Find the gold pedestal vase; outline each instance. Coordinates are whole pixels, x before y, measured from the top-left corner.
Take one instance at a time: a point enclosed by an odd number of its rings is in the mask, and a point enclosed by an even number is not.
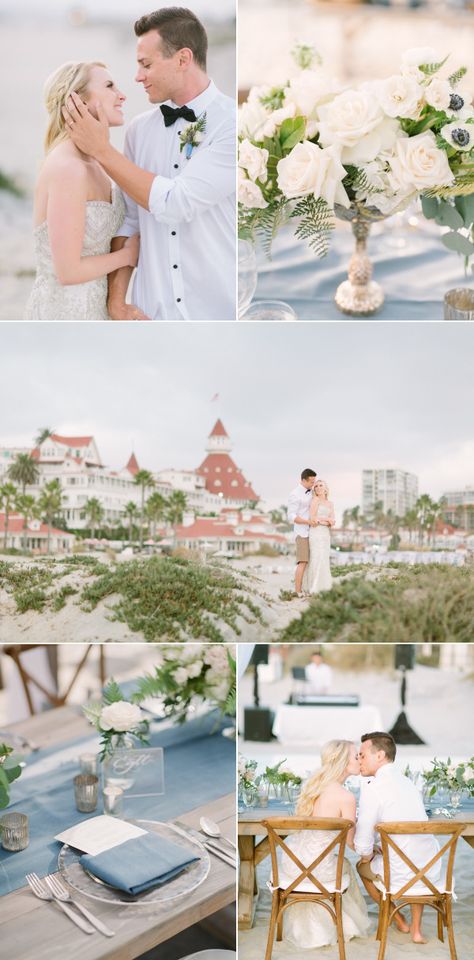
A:
[[[345,314],[356,316],[369,316],[375,313],[384,305],[384,294],[380,285],[375,281],[371,280],[373,268],[367,252],[367,241],[372,223],[385,219],[385,215],[375,208],[366,206],[362,204],[352,204],[350,208],[346,209],[337,205],[335,211],[338,218],[351,222],[352,230],[356,243],[355,250],[349,263],[348,274],[348,279],[342,282],[337,289],[335,299],[338,309]]]

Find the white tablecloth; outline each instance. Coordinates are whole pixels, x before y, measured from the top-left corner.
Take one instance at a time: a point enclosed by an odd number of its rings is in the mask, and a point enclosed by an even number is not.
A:
[[[375,706],[367,705],[358,707],[330,706],[301,706],[284,704],[277,709],[272,731],[282,744],[314,743],[320,745],[332,739],[346,739],[358,741],[362,734],[380,730],[382,722],[379,710]]]

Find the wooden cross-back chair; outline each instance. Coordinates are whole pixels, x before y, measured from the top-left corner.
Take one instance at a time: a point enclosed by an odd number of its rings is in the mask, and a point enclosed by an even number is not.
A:
[[[27,645],[9,645],[3,647],[3,653],[15,663],[22,685],[30,714],[35,715],[35,709],[31,693],[31,687],[35,688],[43,694],[52,707],[64,706],[83,668],[92,652],[98,648],[98,669],[101,686],[105,684],[105,654],[102,644],[91,644],[87,645],[81,658],[66,689],[63,693],[50,691],[26,668],[22,660],[22,655],[29,651],[42,648],[48,651],[50,644],[29,644]]]
[[[444,942],[444,926],[447,930],[451,960],[457,960],[454,936],[452,912],[453,886],[453,870],[457,842],[467,824],[457,821],[430,821],[390,822],[378,824],[375,829],[379,832],[382,850],[384,873],[383,881],[385,889],[380,904],[377,938],[380,942],[378,960],[383,960],[385,952],[389,927],[396,913],[406,905],[417,904],[431,906],[436,910],[438,939]],[[450,837],[435,856],[422,867],[416,866],[392,837],[399,835],[427,835]],[[389,854],[391,850],[403,861],[414,875],[396,891],[391,891],[390,864]],[[426,875],[433,865],[448,853],[446,868],[436,886]],[[430,892],[425,894],[410,893],[413,887],[420,882],[424,884]]]
[[[273,817],[262,821],[268,835],[272,866],[272,906],[265,960],[271,960],[275,931],[277,942],[282,940],[284,911],[294,903],[308,901],[319,904],[328,911],[336,927],[340,960],[345,960],[345,953],[342,914],[342,884],[345,846],[348,831],[355,825],[349,820],[341,818],[289,818]],[[316,830],[334,832],[335,836],[315,860],[306,867],[285,842],[285,836],[291,830]],[[334,890],[330,890],[313,873],[326,857],[339,846]],[[287,888],[279,888],[279,868],[277,854],[278,848],[282,849],[298,868],[301,872]],[[308,892],[296,889],[305,879],[314,885],[314,892]]]

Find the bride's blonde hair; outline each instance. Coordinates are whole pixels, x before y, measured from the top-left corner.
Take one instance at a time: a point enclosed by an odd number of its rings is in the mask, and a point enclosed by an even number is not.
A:
[[[321,752],[321,766],[307,781],[298,799],[295,812],[297,816],[307,817],[311,816],[315,802],[327,785],[340,779],[347,767],[350,759],[350,752],[354,742],[345,740],[332,740],[323,746]]]
[[[325,494],[327,499],[329,499],[329,488],[327,483],[323,480],[317,480],[313,488],[313,495],[317,495],[316,492],[316,487],[319,483],[320,484],[324,487]]]
[[[98,61],[90,62],[82,62],[70,61],[63,64],[47,78],[44,89],[44,99],[49,118],[44,144],[46,154],[58,143],[68,138],[67,130],[65,121],[62,114],[62,107],[66,105],[67,100],[71,93],[75,92],[82,98],[86,95],[92,68],[96,66],[105,67],[104,63]]]

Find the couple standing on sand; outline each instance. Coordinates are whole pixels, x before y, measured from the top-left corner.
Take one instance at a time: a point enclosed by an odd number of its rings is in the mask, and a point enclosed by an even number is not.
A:
[[[332,583],[330,568],[330,528],[335,525],[334,505],[329,499],[329,488],[325,481],[317,479],[317,474],[312,468],[305,468],[301,474],[300,482],[290,494],[288,502],[288,520],[293,523],[296,546],[296,559],[295,590],[297,598],[331,589]]]

